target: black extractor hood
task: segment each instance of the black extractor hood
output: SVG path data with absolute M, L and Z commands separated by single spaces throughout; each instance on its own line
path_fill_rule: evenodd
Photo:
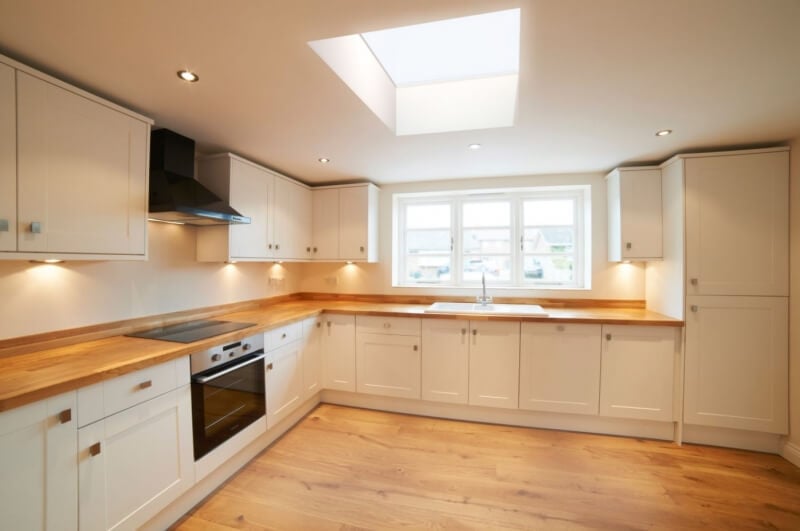
M 251 219 L 241 214 L 193 178 L 195 141 L 166 129 L 159 129 L 151 133 L 149 205 L 149 219 L 159 221 L 197 225 L 249 224 Z

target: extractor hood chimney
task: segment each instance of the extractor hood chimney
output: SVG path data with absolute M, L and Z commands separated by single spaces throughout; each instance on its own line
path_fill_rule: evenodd
M 241 214 L 194 179 L 194 155 L 195 141 L 166 129 L 161 129 L 151 132 L 149 208 L 149 219 L 159 221 L 197 225 L 249 224 L 251 219 Z

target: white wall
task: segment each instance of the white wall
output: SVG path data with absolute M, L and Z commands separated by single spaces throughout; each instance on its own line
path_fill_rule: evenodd
M 149 223 L 149 260 L 145 262 L 66 262 L 57 265 L 33 264 L 26 261 L 0 261 L 0 339 L 203 307 L 262 298 L 298 291 L 300 264 L 199 264 L 195 260 L 195 227 Z M 277 281 L 270 277 L 284 277 Z
M 790 168 L 790 293 L 789 306 L 790 318 L 789 327 L 790 335 L 789 380 L 790 402 L 790 439 L 795 445 L 800 446 L 800 137 L 791 141 Z
M 393 288 L 391 284 L 392 194 L 426 191 L 532 186 L 588 184 L 592 186 L 592 286 L 590 290 L 529 290 L 493 288 L 489 292 L 495 296 L 540 297 L 545 298 L 582 298 L 644 300 L 644 269 L 642 264 L 615 264 L 607 262 L 607 218 L 604 174 L 574 174 L 570 175 L 528 176 L 445 181 L 381 186 L 379 235 L 380 239 L 380 263 L 347 265 L 343 263 L 305 264 L 300 286 L 302 291 L 320 292 L 400 294 L 475 295 L 475 289 L 439 288 Z

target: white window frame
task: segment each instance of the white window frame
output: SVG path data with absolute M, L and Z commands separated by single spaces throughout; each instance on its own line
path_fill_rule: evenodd
M 466 281 L 462 279 L 464 254 L 462 249 L 464 228 L 462 221 L 462 205 L 467 202 L 496 201 L 509 201 L 511 209 L 511 273 L 509 281 L 492 281 L 490 285 L 494 287 L 517 289 L 561 289 L 570 290 L 590 288 L 591 268 L 591 185 L 573 185 L 569 186 L 551 186 L 505 189 L 448 191 L 444 192 L 398 193 L 393 195 L 393 219 L 392 286 L 398 287 L 475 288 L 481 281 Z M 523 203 L 531 199 L 568 199 L 574 201 L 574 273 L 572 282 L 549 281 L 545 279 L 524 279 L 524 256 L 538 253 L 525 253 L 522 248 L 524 230 Z M 407 205 L 448 203 L 451 207 L 450 281 L 408 281 L 405 276 L 406 258 L 406 225 L 404 217 Z

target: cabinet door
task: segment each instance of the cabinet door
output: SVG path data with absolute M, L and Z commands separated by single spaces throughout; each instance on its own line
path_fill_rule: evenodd
M 339 259 L 339 189 L 313 190 L 313 241 L 312 254 L 314 259 L 329 260 Z
M 149 125 L 81 96 L 21 72 L 17 72 L 18 136 L 18 251 L 144 255 L 147 206 L 147 154 Z
M 685 423 L 785 434 L 788 429 L 788 299 L 781 297 L 688 297 L 686 317 L 686 343 L 684 419 Z
M 420 399 L 420 338 L 416 336 L 364 333 L 358 333 L 356 342 L 357 392 L 405 398 Z
M 369 211 L 368 186 L 360 186 L 358 187 L 347 187 L 339 189 L 339 254 L 341 259 L 356 260 L 367 260 Z
M 294 210 L 293 208 L 294 248 L 295 251 L 291 258 L 306 260 L 313 258 L 312 245 L 312 194 L 311 190 L 299 184 L 295 184 L 294 189 Z
M 468 400 L 469 366 L 469 321 L 446 319 L 423 319 L 422 322 L 421 395 L 424 400 L 466 404 Z
M 520 335 L 520 322 L 512 322 L 489 321 L 483 322 L 471 321 L 470 326 L 469 395 L 469 404 L 507 408 L 518 408 Z
M 322 387 L 322 353 L 321 342 L 323 331 L 323 317 L 314 317 L 316 318 L 306 319 L 303 323 L 303 349 L 302 353 L 303 375 L 303 399 L 307 399 L 320 391 Z
M 80 429 L 78 437 L 79 495 L 80 530 L 87 531 L 117 528 L 136 529 L 172 502 L 194 482 L 194 466 L 192 454 L 191 399 L 189 385 L 177 389 Z
M 293 411 L 300 405 L 303 392 L 303 368 L 301 359 L 302 341 L 295 341 L 289 344 L 267 353 L 265 360 L 266 364 L 266 375 L 267 427 L 271 428 Z
M 671 327 L 653 327 L 625 325 L 609 326 L 603 325 L 601 373 L 600 415 L 660 421 L 673 421 L 673 401 L 674 379 L 678 339 L 676 330 Z
M 16 104 L 15 69 L 0 63 L 0 251 L 15 251 L 17 246 L 17 215 L 16 210 L 17 202 L 16 121 Z
M 661 172 L 659 168 L 634 170 L 618 169 L 607 177 L 609 233 L 609 261 L 658 259 L 662 257 L 662 225 Z
M 356 392 L 355 345 L 355 316 L 349 315 L 325 314 L 325 325 L 322 332 L 322 344 L 324 388 L 331 389 Z
M 230 179 L 230 204 L 242 214 L 251 218 L 251 224 L 231 225 L 228 229 L 230 233 L 230 257 L 240 259 L 262 259 L 271 256 L 267 248 L 269 237 L 269 206 L 273 185 L 273 176 L 264 170 L 231 158 Z
M 686 160 L 686 270 L 688 295 L 733 295 L 788 296 L 788 192 L 789 152 L 779 152 L 691 158 Z
M 74 530 L 78 528 L 77 422 L 76 395 L 72 392 L 5 412 L 0 414 L 0 513 L 0 528 L 12 530 Z
M 597 415 L 599 406 L 601 342 L 601 325 L 522 323 L 520 355 L 520 408 L 553 412 Z
M 287 180 L 279 177 L 274 178 L 274 192 L 272 205 L 273 211 L 272 255 L 276 258 L 290 258 L 292 250 L 294 244 L 292 235 L 293 215 L 292 209 L 293 205 L 293 184 Z

